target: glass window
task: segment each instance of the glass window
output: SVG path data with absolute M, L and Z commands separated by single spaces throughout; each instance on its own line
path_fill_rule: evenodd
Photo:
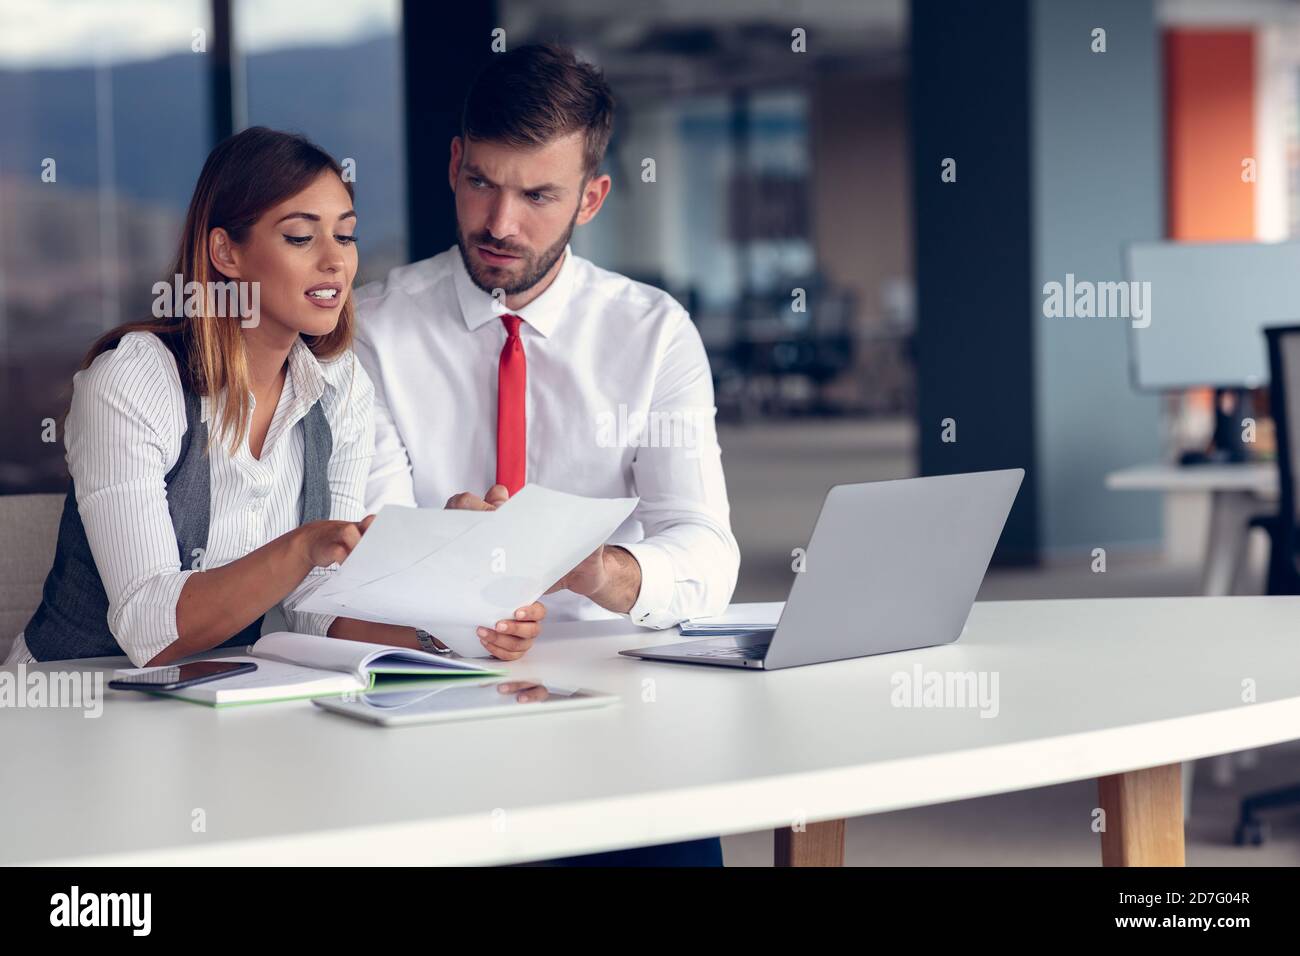
M 202 0 L 134 0 L 126 5 L 46 1 L 7 6 L 0 13 L 0 113 L 6 120 L 0 142 L 0 408 L 0 493 L 63 490 L 66 478 L 61 426 L 71 395 L 71 376 L 87 348 L 100 332 L 123 321 L 151 316 L 152 285 L 162 277 L 174 250 L 193 183 L 210 147 L 205 58 L 210 25 L 208 4 Z
M 299 0 L 258 0 L 234 6 L 236 49 L 242 60 L 242 121 L 237 126 L 260 125 L 304 134 L 354 171 L 359 261 L 358 284 L 383 277 L 389 269 L 407 261 L 400 0 L 358 0 L 331 10 L 329 17 L 309 15 Z

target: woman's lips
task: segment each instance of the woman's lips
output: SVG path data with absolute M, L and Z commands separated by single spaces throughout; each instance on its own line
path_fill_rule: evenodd
M 344 300 L 342 290 L 338 285 L 324 284 L 304 291 L 304 297 L 316 307 L 324 309 L 334 309 Z
M 518 260 L 521 257 L 510 255 L 506 255 L 493 252 L 479 245 L 477 249 L 480 255 L 488 264 L 496 266 L 508 265 Z

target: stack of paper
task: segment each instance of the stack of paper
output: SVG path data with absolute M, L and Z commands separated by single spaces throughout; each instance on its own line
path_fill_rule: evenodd
M 637 498 L 595 499 L 562 493 L 529 484 L 493 512 L 385 507 L 335 575 L 299 606 L 299 610 L 423 628 L 465 657 L 488 657 L 476 635 L 476 628 L 512 618 L 515 609 L 530 604 L 610 538 L 636 506 Z
M 735 603 L 717 616 L 690 619 L 681 623 L 678 628 L 683 636 L 720 636 L 733 635 L 760 630 L 774 630 L 778 624 L 785 602 Z

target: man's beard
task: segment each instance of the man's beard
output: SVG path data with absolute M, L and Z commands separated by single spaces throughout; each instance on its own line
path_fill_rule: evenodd
M 467 272 L 476 286 L 485 292 L 493 294 L 499 289 L 506 295 L 515 295 L 528 291 L 541 281 L 560 258 L 570 240 L 576 224 L 577 209 L 563 236 L 555 243 L 539 255 L 533 255 L 524 249 L 502 244 L 494 239 L 485 231 L 473 237 L 472 245 L 482 244 L 505 253 L 520 256 L 524 265 L 523 273 L 520 278 L 507 284 L 492 280 L 488 277 L 496 271 L 488 267 L 481 267 L 470 256 L 467 241 L 458 225 L 457 230 L 457 245 Z

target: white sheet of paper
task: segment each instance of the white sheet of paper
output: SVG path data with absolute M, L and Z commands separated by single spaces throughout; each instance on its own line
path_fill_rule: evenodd
M 426 509 L 387 505 L 382 508 L 358 545 L 327 583 L 315 593 L 320 596 L 344 592 L 397 572 L 409 567 L 415 557 L 431 554 L 465 532 L 491 512 L 441 509 Z
M 431 509 L 395 509 L 395 519 L 405 527 L 386 530 L 381 549 L 370 549 L 342 586 L 332 581 L 328 592 L 319 591 L 299 606 L 301 610 L 421 627 L 465 657 L 489 657 L 476 636 L 476 627 L 512 618 L 515 609 L 531 603 L 610 537 L 633 510 L 638 498 L 597 499 L 561 493 L 536 485 L 528 485 L 494 512 L 450 512 Z M 472 514 L 476 519 L 436 519 L 430 514 Z M 385 507 L 362 540 L 363 545 L 390 510 Z M 339 578 L 361 551 L 360 545 L 340 568 Z

